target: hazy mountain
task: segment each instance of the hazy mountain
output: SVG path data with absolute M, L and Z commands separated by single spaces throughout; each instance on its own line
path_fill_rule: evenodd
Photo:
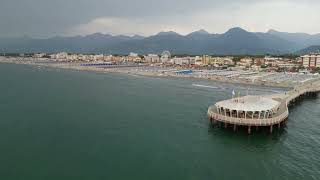
M 285 40 L 296 44 L 299 50 L 300 49 L 305 48 L 309 46 L 316 45 L 320 44 L 320 34 L 310 35 L 312 34 L 302 33 L 295 33 L 279 32 L 274 30 L 270 30 L 266 33 L 269 34 L 276 36 Z
M 207 52 L 212 52 L 215 54 L 261 54 L 270 53 L 274 54 L 284 52 L 287 50 L 285 49 L 278 50 L 278 48 L 270 46 L 266 43 L 266 40 L 260 37 L 255 33 L 248 32 L 240 28 L 233 28 L 231 29 L 225 33 L 217 37 L 210 41 L 208 47 Z M 287 43 L 286 45 L 287 47 L 291 44 Z
M 210 33 L 202 29 L 191 33 L 186 36 L 188 37 L 206 37 L 210 35 Z
M 112 53 L 126 54 L 131 51 L 144 54 L 147 53 L 160 53 L 164 50 L 168 50 L 175 54 L 217 54 L 221 55 L 232 54 L 264 54 L 268 53 L 273 54 L 277 54 L 286 53 L 297 50 L 292 43 L 275 36 L 266 34 L 262 35 L 255 33 L 248 32 L 240 28 L 233 28 L 223 34 L 211 34 L 203 30 L 197 31 L 184 36 L 174 32 L 161 32 L 155 35 L 139 40 L 133 40 L 123 43 L 119 43 L 109 49 Z
M 114 36 L 106 34 L 98 33 L 85 36 L 65 37 L 56 37 L 45 39 L 35 39 L 27 37 L 17 38 L 4 38 L 0 39 L 0 51 L 13 52 L 46 52 L 50 53 L 62 51 L 80 53 L 102 53 L 125 54 L 132 52 L 140 53 L 144 54 L 149 53 L 160 53 L 165 50 L 168 50 L 175 54 L 216 54 L 220 55 L 249 54 L 272 54 L 293 53 L 300 49 L 305 48 L 311 45 L 316 45 L 320 44 L 320 34 L 313 35 L 302 33 L 288 33 L 271 30 L 266 33 L 261 33 L 249 32 L 240 28 L 233 28 L 222 34 L 211 34 L 204 30 L 195 31 L 187 35 L 182 35 L 172 31 L 166 32 L 160 32 L 154 36 L 145 37 L 137 35 L 131 36 Z
M 168 31 L 166 32 L 160 32 L 154 36 L 181 36 L 181 35 L 173 31 Z
M 134 35 L 133 37 L 132 35 L 132 39 L 137 39 L 135 40 L 140 39 L 144 39 L 146 37 L 138 35 Z
M 186 34 L 186 38 L 190 39 L 188 40 L 201 41 L 205 41 L 211 39 L 209 38 L 213 38 L 211 37 L 216 35 L 212 34 L 211 34 L 206 31 L 202 29 L 201 30 L 193 32 L 187 35 Z
M 106 47 L 109 47 L 119 43 L 123 43 L 135 39 L 141 39 L 136 37 L 122 36 L 114 36 L 106 34 L 97 33 L 90 35 L 86 36 L 64 37 L 55 37 L 47 39 L 21 39 L 17 38 L 12 41 L 7 40 L 5 41 L 0 40 L 0 51 L 15 52 L 49 52 L 49 53 L 65 51 L 70 52 L 93 53 L 99 53 L 106 52 Z
M 315 46 L 310 46 L 301 50 L 297 51 L 296 54 L 303 54 L 316 53 L 320 53 L 320 45 L 313 45 Z

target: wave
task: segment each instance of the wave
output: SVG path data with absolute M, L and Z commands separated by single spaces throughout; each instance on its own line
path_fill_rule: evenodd
M 210 86 L 198 84 L 192 84 L 192 86 L 201 87 L 214 89 L 218 89 L 220 87 Z

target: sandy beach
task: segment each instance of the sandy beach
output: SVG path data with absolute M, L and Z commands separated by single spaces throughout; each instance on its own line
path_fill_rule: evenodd
M 236 76 L 232 77 L 217 75 L 204 76 L 193 73 L 191 74 L 179 74 L 174 72 L 166 71 L 167 70 L 160 67 L 148 67 L 148 66 L 141 68 L 125 68 L 121 67 L 117 68 L 109 68 L 93 66 L 83 66 L 84 63 L 66 62 L 52 62 L 48 60 L 34 60 L 36 59 L 30 60 L 31 59 L 26 60 L 15 58 L 7 58 L 1 57 L 0 62 L 5 63 L 25 64 L 42 67 L 47 67 L 65 69 L 69 69 L 83 71 L 91 71 L 105 73 L 113 73 L 113 72 L 144 76 L 155 77 L 189 78 L 198 79 L 203 79 L 222 82 L 227 83 L 239 84 L 252 85 L 264 86 L 273 87 L 277 87 L 292 88 L 300 82 L 296 82 L 289 80 L 280 82 L 263 80 L 262 78 L 257 78 L 253 80 L 246 78 Z M 315 76 L 314 78 L 319 78 L 319 76 Z M 279 75 L 283 75 L 280 72 Z

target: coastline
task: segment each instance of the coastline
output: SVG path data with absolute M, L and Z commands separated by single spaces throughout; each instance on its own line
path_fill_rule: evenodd
M 247 85 L 267 87 L 284 88 L 292 88 L 296 85 L 288 82 L 277 83 L 269 81 L 269 82 L 256 81 L 252 82 L 243 79 L 237 78 L 230 78 L 214 76 L 210 77 L 203 77 L 188 75 L 180 75 L 172 73 L 164 73 L 145 71 L 136 71 L 123 68 L 106 68 L 85 66 L 81 66 L 82 63 L 49 63 L 39 62 L 23 61 L 19 61 L 15 59 L 0 59 L 0 63 L 22 64 L 35 66 L 62 69 L 66 69 L 82 71 L 87 71 L 103 73 L 119 73 L 132 75 L 136 75 L 148 77 L 155 77 L 159 78 L 163 77 L 168 78 L 188 78 L 196 80 L 206 80 L 224 83 L 234 84 Z

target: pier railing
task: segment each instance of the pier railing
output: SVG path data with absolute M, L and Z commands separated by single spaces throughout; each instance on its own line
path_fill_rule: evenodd
M 288 108 L 286 107 L 284 111 L 282 113 L 271 118 L 258 119 L 254 118 L 240 118 L 225 116 L 213 111 L 213 110 L 211 109 L 215 107 L 211 107 L 208 111 L 209 118 L 211 118 L 218 121 L 226 123 L 233 124 L 249 126 L 268 126 L 276 124 L 278 124 L 287 118 L 289 114 Z
M 306 87 L 301 88 L 289 91 L 287 94 L 289 95 L 286 97 L 285 98 L 287 102 L 288 103 L 289 103 L 293 100 L 302 95 L 307 93 L 311 93 L 318 92 L 320 89 L 319 87 L 306 86 Z

